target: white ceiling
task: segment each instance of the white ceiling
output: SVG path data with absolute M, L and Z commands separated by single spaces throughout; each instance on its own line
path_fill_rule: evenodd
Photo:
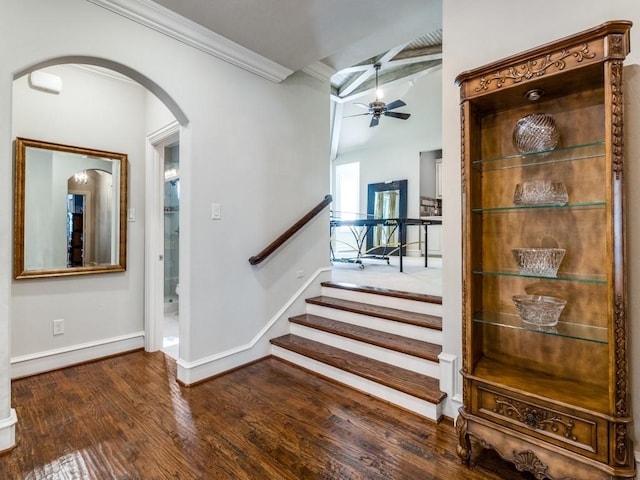
M 376 71 L 379 64 L 380 87 L 405 90 L 419 78 L 440 66 L 442 58 L 442 0 L 87 0 L 143 24 L 270 80 L 279 82 L 295 71 L 302 70 L 318 78 L 331 77 L 331 98 L 336 106 L 331 115 L 331 157 L 336 155 L 340 142 L 344 112 L 354 101 L 371 95 L 377 83 Z M 368 118 L 347 119 L 353 126 L 357 119 L 370 130 Z M 417 106 L 413 105 L 415 116 L 418 121 Z
M 154 0 L 159 4 L 244 47 L 292 70 L 300 70 L 320 61 L 337 71 L 358 63 L 441 28 L 442 22 L 442 0 Z

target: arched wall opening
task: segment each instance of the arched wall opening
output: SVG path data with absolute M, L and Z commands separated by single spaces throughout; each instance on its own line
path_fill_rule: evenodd
M 145 88 L 159 99 L 173 115 L 181 126 L 188 124 L 188 119 L 186 115 L 171 96 L 161 87 L 151 79 L 138 71 L 124 64 L 103 58 L 87 56 L 64 56 L 46 60 L 30 65 L 19 71 L 14 76 L 14 80 L 35 71 L 56 65 L 67 64 L 81 64 L 92 65 L 112 70 L 130 78 Z
M 82 277 L 52 278 L 44 282 L 12 280 L 11 297 L 11 377 L 24 376 L 145 346 L 144 304 L 147 230 L 146 214 L 149 166 L 147 160 L 147 136 L 167 123 L 185 125 L 189 122 L 183 111 L 166 91 L 150 78 L 123 64 L 102 58 L 82 56 L 64 56 L 34 63 L 15 73 L 11 125 L 12 138 L 20 136 L 82 147 L 93 147 L 128 154 L 129 182 L 128 254 L 127 271 L 120 274 L 88 275 Z M 63 81 L 62 93 L 58 95 L 29 89 L 27 74 L 40 70 L 56 73 L 70 74 L 70 81 Z M 64 335 L 51 335 L 51 322 L 64 319 Z M 53 104 L 57 110 L 46 115 L 38 115 L 37 111 Z M 96 84 L 91 88 L 78 88 L 83 78 Z M 148 119 L 159 111 L 161 115 Z

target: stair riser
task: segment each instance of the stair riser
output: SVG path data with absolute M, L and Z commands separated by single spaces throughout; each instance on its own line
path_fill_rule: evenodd
M 443 309 L 441 304 L 436 304 L 386 296 L 329 287 L 322 287 L 322 295 L 374 305 L 387 307 L 419 313 L 428 314 L 442 317 Z
M 291 323 L 291 333 L 315 341 L 390 364 L 425 375 L 435 378 L 438 378 L 440 374 L 440 368 L 439 363 L 398 352 L 355 340 L 297 324 Z
M 395 334 L 440 345 L 442 345 L 442 331 L 398 322 L 332 308 L 313 304 L 307 304 L 307 313 L 325 317 L 340 321 L 381 331 Z
M 276 356 L 338 382 L 381 399 L 434 421 L 438 421 L 441 416 L 441 406 L 433 404 L 387 387 L 358 376 L 277 346 L 272 345 L 272 354 Z

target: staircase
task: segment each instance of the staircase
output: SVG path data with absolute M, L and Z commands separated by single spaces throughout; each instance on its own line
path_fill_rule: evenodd
M 290 333 L 271 340 L 273 355 L 438 422 L 442 415 L 441 404 L 446 395 L 439 388 L 439 363 L 438 356 L 441 352 L 442 323 L 441 314 L 442 306 L 440 297 L 334 282 L 323 282 L 321 296 L 306 299 L 307 313 L 290 318 Z

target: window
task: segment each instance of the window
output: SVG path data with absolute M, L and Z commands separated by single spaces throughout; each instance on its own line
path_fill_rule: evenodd
M 335 191 L 334 216 L 343 219 L 354 219 L 359 218 L 360 204 L 359 198 L 360 194 L 359 162 L 353 162 L 336 166 L 335 173 Z
M 335 195 L 333 213 L 333 217 L 341 219 L 355 219 L 363 217 L 359 214 L 360 210 L 360 193 L 359 162 L 354 162 L 345 164 L 337 165 L 335 169 Z M 334 234 L 332 240 L 332 246 L 334 253 L 339 253 L 342 257 L 349 252 L 356 253 L 357 249 L 355 240 L 349 227 L 338 227 L 334 229 Z

